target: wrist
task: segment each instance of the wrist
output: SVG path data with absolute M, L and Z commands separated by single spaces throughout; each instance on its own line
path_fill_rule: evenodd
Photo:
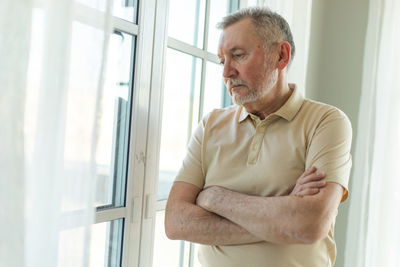
M 196 203 L 201 207 L 207 210 L 207 211 L 214 212 L 213 210 L 215 207 L 218 201 L 220 201 L 219 197 L 221 196 L 224 189 L 224 188 L 217 186 L 211 186 L 201 191 L 197 198 Z

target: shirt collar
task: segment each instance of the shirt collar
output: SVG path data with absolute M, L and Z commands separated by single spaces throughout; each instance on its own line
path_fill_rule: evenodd
M 299 90 L 295 84 L 289 84 L 289 86 L 293 91 L 291 95 L 287 101 L 285 102 L 283 106 L 279 108 L 276 112 L 273 113 L 269 116 L 274 115 L 279 116 L 287 120 L 287 121 L 291 121 L 295 116 L 298 112 L 303 104 L 304 98 Z M 248 117 L 250 117 L 250 115 L 241 105 L 239 111 L 240 112 L 238 120 L 239 124 L 243 121 Z

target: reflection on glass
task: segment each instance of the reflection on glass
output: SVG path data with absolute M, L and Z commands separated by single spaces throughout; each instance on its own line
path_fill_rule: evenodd
M 198 111 L 194 99 L 199 97 L 195 96 L 199 93 L 201 70 L 201 60 L 183 53 L 168 48 L 167 53 L 165 83 L 164 90 L 161 138 L 159 175 L 158 192 L 158 200 L 166 199 L 173 181 L 180 167 L 186 151 L 187 142 L 192 132 L 192 123 L 194 119 L 197 125 Z
M 113 15 L 123 19 L 137 24 L 137 20 L 138 2 L 137 0 L 114 0 L 113 3 Z
M 97 174 L 96 206 L 123 206 L 125 201 L 125 192 L 129 136 L 130 104 L 130 90 L 132 82 L 132 77 L 131 61 L 134 51 L 135 37 L 118 31 L 111 35 L 108 53 L 108 65 L 103 93 L 102 110 L 102 115 L 99 119 L 99 125 L 100 131 L 96 153 Z
M 155 235 L 154 242 L 153 267 L 169 267 L 188 266 L 187 264 L 183 266 L 184 258 L 184 241 L 170 240 L 166 237 L 164 229 L 164 219 L 165 211 L 158 211 L 156 214 Z
M 211 6 L 210 9 L 209 27 L 208 40 L 208 48 L 207 50 L 212 53 L 217 54 L 218 43 L 219 39 L 220 32 L 221 31 L 216 28 L 217 23 L 221 21 L 223 17 L 227 15 L 229 10 L 229 4 L 230 0 L 220 0 L 216 1 L 210 1 Z
M 203 48 L 204 29 L 205 15 L 205 0 L 170 0 L 169 7 L 169 15 L 168 36 L 179 40 L 200 48 Z
M 113 0 L 112 13 L 115 16 L 133 23 L 137 24 L 138 1 L 136 0 Z M 74 0 L 78 3 L 98 10 L 104 12 L 106 11 L 107 5 L 108 0 Z
M 69 87 L 66 93 L 65 132 L 64 143 L 64 158 L 65 178 L 63 179 L 65 191 L 62 203 L 62 211 L 68 211 L 88 208 L 87 198 L 79 193 L 75 185 L 79 184 L 83 188 L 82 192 L 86 192 L 84 186 L 88 186 L 87 180 L 81 179 L 85 173 L 89 173 L 88 166 L 95 161 L 93 158 L 93 152 L 95 145 L 93 133 L 93 124 L 98 108 L 96 103 L 99 95 L 99 83 L 98 79 L 101 68 L 102 60 L 104 33 L 100 30 L 78 22 L 74 22 L 72 29 L 71 52 L 69 72 Z
M 75 173 L 88 166 L 88 162 L 92 161 L 96 162 L 96 169 L 86 171 L 95 171 L 97 176 L 96 187 L 96 206 L 119 206 L 124 205 L 128 140 L 129 131 L 130 91 L 132 80 L 131 60 L 134 50 L 134 37 L 116 31 L 111 37 L 108 52 L 108 66 L 105 77 L 104 87 L 99 89 L 96 71 L 100 71 L 102 66 L 102 45 L 104 38 L 104 32 L 75 21 L 73 28 L 71 51 L 71 59 L 69 88 L 67 98 L 65 140 L 64 147 L 65 169 L 67 177 L 66 192 L 68 192 L 68 184 L 74 185 L 82 183 Z M 69 211 L 87 208 L 85 202 L 77 197 L 78 192 L 72 190 L 63 199 L 63 211 Z M 82 58 L 94 63 L 91 68 L 87 66 L 83 67 Z M 96 129 L 98 135 L 94 136 L 92 130 L 94 125 L 86 123 L 96 121 Z M 99 43 L 98 47 L 87 46 L 88 43 Z M 97 143 L 92 141 L 97 139 Z
M 209 113 L 214 109 L 223 107 L 223 97 L 225 89 L 222 78 L 222 66 L 211 62 L 207 62 L 206 71 L 205 86 L 203 106 L 203 116 Z
M 95 224 L 89 228 L 90 233 L 89 248 L 89 264 L 84 266 L 84 261 L 82 260 L 86 251 L 87 242 L 85 242 L 87 233 L 84 227 L 76 228 L 60 232 L 58 250 L 58 262 L 57 267 L 68 267 L 72 266 L 77 267 L 121 267 L 121 262 L 123 235 L 123 228 L 124 220 L 122 219 L 112 221 Z M 68 257 L 68 255 L 81 255 L 81 257 Z

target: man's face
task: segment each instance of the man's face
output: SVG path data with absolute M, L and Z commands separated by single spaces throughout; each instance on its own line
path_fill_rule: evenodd
M 223 66 L 223 75 L 224 81 L 232 98 L 234 103 L 241 105 L 248 103 L 255 102 L 259 100 L 270 92 L 275 85 L 278 77 L 278 72 L 275 66 L 277 60 L 272 53 L 266 54 L 261 40 L 254 32 L 254 26 L 250 19 L 244 19 L 226 28 L 221 35 L 218 52 L 218 55 Z

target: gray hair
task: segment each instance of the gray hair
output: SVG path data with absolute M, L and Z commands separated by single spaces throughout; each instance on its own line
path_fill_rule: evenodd
M 249 8 L 245 8 L 238 11 L 223 18 L 223 20 L 217 24 L 217 28 L 223 30 L 235 23 L 240 21 L 246 18 L 250 18 L 253 23 L 255 27 L 255 33 L 259 36 L 263 43 L 264 49 L 267 50 L 275 43 L 281 41 L 286 41 L 290 44 L 291 48 L 291 61 L 293 60 L 295 53 L 295 46 L 290 28 L 288 23 L 283 17 L 267 8 L 257 7 L 251 7 Z

